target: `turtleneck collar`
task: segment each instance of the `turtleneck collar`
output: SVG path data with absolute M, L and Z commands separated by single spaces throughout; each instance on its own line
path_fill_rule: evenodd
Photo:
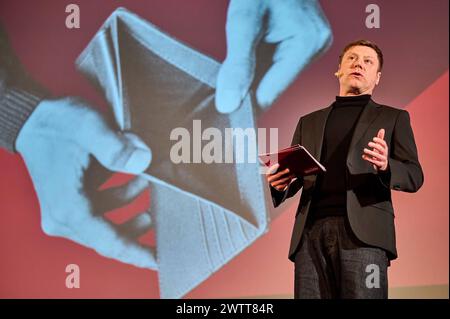
M 334 104 L 334 105 L 338 107 L 343 106 L 363 106 L 367 105 L 367 104 L 371 98 L 371 94 L 362 94 L 364 95 L 350 96 L 336 96 L 336 100 Z

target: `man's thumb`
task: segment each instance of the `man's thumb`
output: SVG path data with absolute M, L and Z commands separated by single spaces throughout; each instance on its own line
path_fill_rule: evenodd
M 250 59 L 244 59 L 241 61 L 226 60 L 221 67 L 218 75 L 216 87 L 215 105 L 218 112 L 226 114 L 232 113 L 234 111 L 239 108 L 251 85 L 254 75 L 254 61 Z
M 379 130 L 377 134 L 377 137 L 381 139 L 384 139 L 385 134 L 385 130 L 383 128 Z
M 104 132 L 103 137 L 99 138 L 99 142 L 94 144 L 91 150 L 93 154 L 99 161 L 104 166 L 113 171 L 135 174 L 140 174 L 148 167 L 151 161 L 152 157 L 151 151 L 145 143 L 137 136 L 131 133 L 117 133 L 112 131 Z
M 95 157 L 105 167 L 113 171 L 135 174 L 140 174 L 149 166 L 152 156 L 150 149 L 139 137 L 134 134 L 127 132 L 125 133 L 113 130 L 106 122 L 100 114 L 88 108 L 76 108 L 71 111 L 82 111 L 79 128 L 76 134 L 74 134 L 76 142 L 84 149 Z
M 227 114 L 232 112 L 239 108 L 249 89 L 253 81 L 255 66 L 255 49 L 262 33 L 264 16 L 266 9 L 266 1 L 251 1 L 231 0 L 229 3 L 226 26 L 227 50 L 227 56 L 219 71 L 217 79 L 215 103 L 218 112 Z

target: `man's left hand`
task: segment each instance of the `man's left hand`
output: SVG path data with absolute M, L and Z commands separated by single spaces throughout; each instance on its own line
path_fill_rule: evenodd
M 363 159 L 373 164 L 374 169 L 377 170 L 386 171 L 388 166 L 388 145 L 384 139 L 385 131 L 384 129 L 380 129 L 377 134 L 377 136 L 373 138 L 373 141 L 369 142 L 368 146 L 373 149 L 371 150 L 367 148 L 364 148 L 364 153 L 362 156 Z
M 150 163 L 152 155 L 151 151 L 139 137 L 129 132 L 119 132 L 110 127 L 102 115 L 86 103 L 74 98 L 68 97 L 55 99 L 42 100 L 31 115 L 21 130 L 16 142 L 16 147 L 24 160 L 34 185 L 41 209 L 41 228 L 49 236 L 62 237 L 94 250 L 100 255 L 142 268 L 157 270 L 157 260 L 153 249 L 143 245 L 138 241 L 139 237 L 153 227 L 151 217 L 148 212 L 142 212 L 124 223 L 118 225 L 103 217 L 108 212 L 127 205 L 148 188 L 149 184 L 143 177 L 137 177 L 127 184 L 113 188 L 100 189 L 100 185 L 90 185 L 87 173 L 94 156 L 110 172 L 119 172 L 137 175 L 143 173 Z

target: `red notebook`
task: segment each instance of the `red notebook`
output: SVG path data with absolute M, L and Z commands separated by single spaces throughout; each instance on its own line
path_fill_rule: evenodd
M 274 164 L 279 163 L 280 167 L 279 170 L 287 168 L 292 172 L 298 176 L 302 176 L 313 175 L 322 172 L 326 172 L 326 168 L 310 154 L 307 149 L 302 146 L 298 144 L 281 150 L 275 153 L 271 153 L 259 154 L 259 158 L 266 166 L 270 166 Z

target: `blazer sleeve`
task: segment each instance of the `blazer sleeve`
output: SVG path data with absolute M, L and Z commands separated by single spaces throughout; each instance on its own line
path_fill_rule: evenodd
M 384 173 L 380 173 L 381 180 L 384 185 L 390 189 L 408 192 L 417 192 L 422 185 L 424 181 L 423 171 L 418 159 L 418 154 L 413 132 L 410 122 L 410 118 L 409 113 L 405 110 L 401 110 L 397 118 L 392 137 L 389 154 L 388 170 Z
M 292 182 L 285 191 L 279 191 L 270 185 L 269 186 L 271 192 L 272 200 L 274 207 L 278 207 L 284 200 L 293 196 L 302 188 L 303 184 L 303 177 L 297 177 L 297 179 Z M 292 140 L 291 145 L 301 144 L 302 117 L 300 118 L 293 136 Z

